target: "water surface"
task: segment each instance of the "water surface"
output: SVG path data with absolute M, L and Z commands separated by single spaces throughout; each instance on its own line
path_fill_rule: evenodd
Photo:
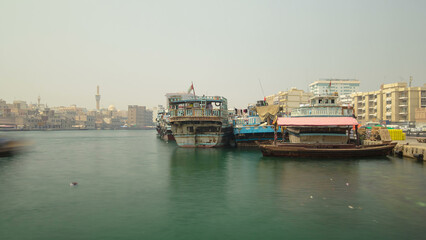
M 341 159 L 337 160 L 278 158 L 262 157 L 260 151 L 231 149 L 184 149 L 157 139 L 153 131 L 49 131 L 43 132 L 11 132 L 7 135 L 28 139 L 33 142 L 33 146 L 23 153 L 10 158 L 0 158 L 0 239 L 269 239 L 424 239 L 426 235 L 426 171 L 423 164 L 412 160 L 389 157 L 369 159 Z M 68 186 L 73 181 L 78 182 L 77 188 Z

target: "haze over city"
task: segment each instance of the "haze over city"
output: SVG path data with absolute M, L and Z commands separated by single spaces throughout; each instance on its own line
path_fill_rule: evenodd
M 360 91 L 377 90 L 382 83 L 406 81 L 413 75 L 413 84 L 419 86 L 426 83 L 426 27 L 426 1 L 107 1 L 0 1 L 0 97 L 6 101 L 21 100 L 35 103 L 40 94 L 43 104 L 67 106 L 73 104 L 91 109 L 95 108 L 96 85 L 101 86 L 101 108 L 113 104 L 119 109 L 127 109 L 127 105 L 136 104 L 151 107 L 165 103 L 164 95 L 168 92 L 187 91 L 193 81 L 196 94 L 219 95 L 227 97 L 230 107 L 243 107 L 263 97 L 293 87 L 306 90 L 309 83 L 322 78 L 351 78 L 361 80 Z

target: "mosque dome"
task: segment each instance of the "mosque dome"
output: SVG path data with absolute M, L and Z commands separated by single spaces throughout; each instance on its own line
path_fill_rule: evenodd
M 116 111 L 116 107 L 114 105 L 110 105 L 108 108 L 108 111 Z

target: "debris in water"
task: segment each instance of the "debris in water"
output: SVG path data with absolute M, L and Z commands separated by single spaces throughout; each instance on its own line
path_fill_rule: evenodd
M 311 194 L 310 198 L 313 199 L 313 196 Z
M 349 186 L 349 184 L 350 183 L 346 182 L 346 186 Z
M 71 181 L 70 186 L 77 186 L 79 184 L 76 182 L 72 182 Z
M 353 209 L 354 207 L 350 205 L 349 204 L 348 208 Z
M 422 207 L 426 207 L 426 203 L 422 202 L 417 202 L 416 204 Z

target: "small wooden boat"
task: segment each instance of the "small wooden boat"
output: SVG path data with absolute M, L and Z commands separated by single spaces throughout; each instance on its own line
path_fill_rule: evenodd
M 329 158 L 338 158 L 359 157 L 363 157 L 384 156 L 389 155 L 397 143 L 396 142 L 392 143 L 387 143 L 376 145 L 365 145 L 345 144 L 311 144 L 289 143 L 281 143 L 266 145 L 259 145 L 263 155 L 264 156 L 297 157 L 306 157 Z

